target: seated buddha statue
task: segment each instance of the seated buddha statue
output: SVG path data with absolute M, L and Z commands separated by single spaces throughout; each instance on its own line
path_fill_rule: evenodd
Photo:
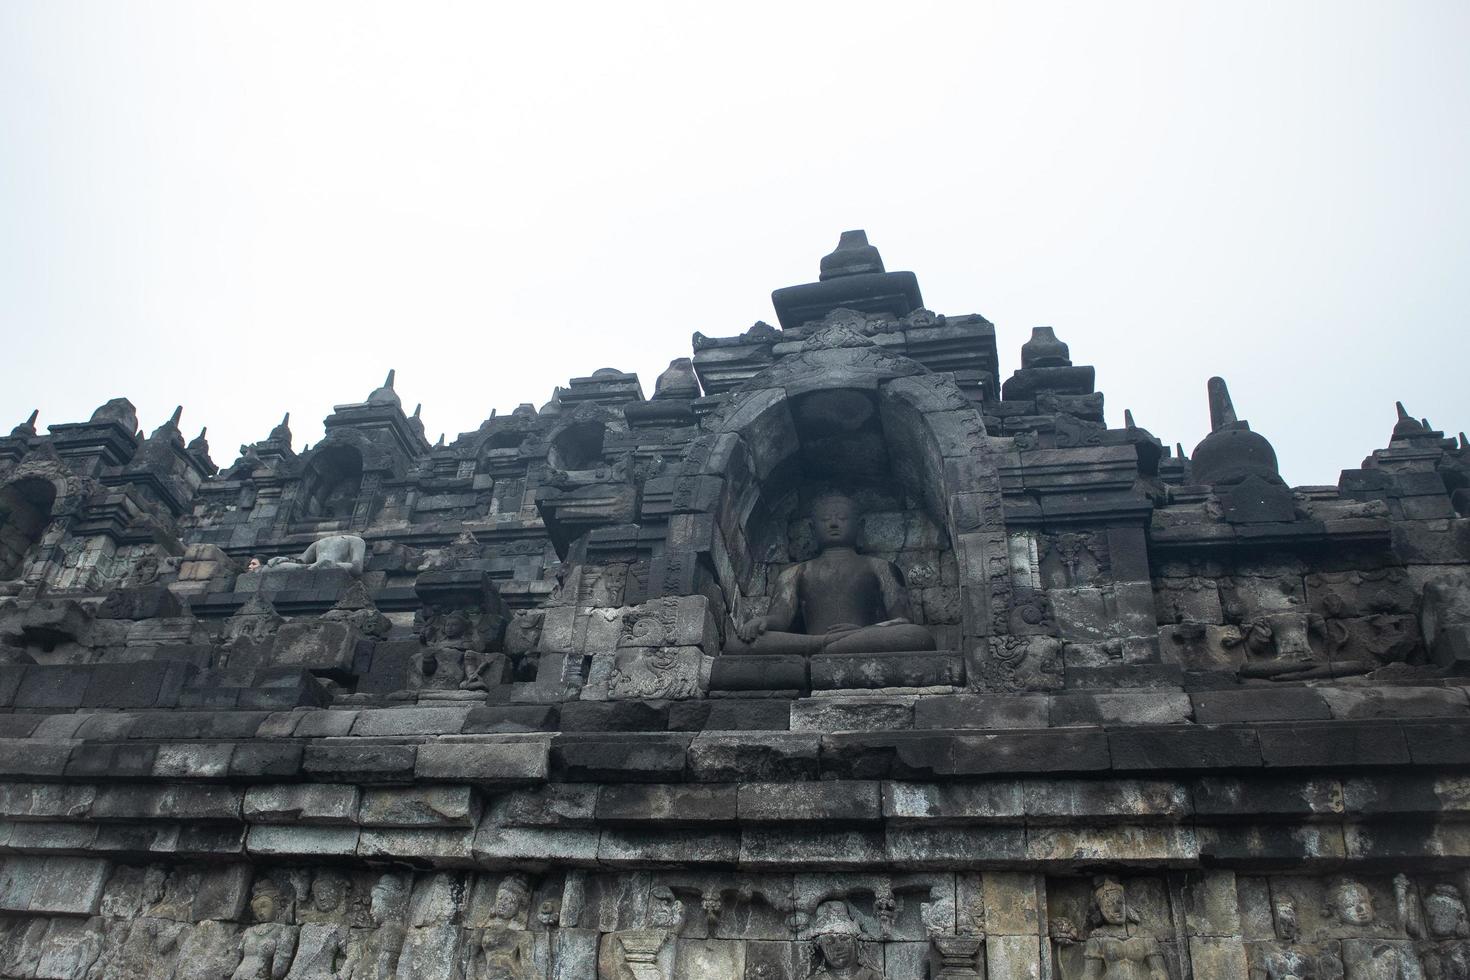
M 767 614 L 738 621 L 724 652 L 735 654 L 873 653 L 934 650 L 936 641 L 928 629 L 912 622 L 908 598 L 897 567 L 884 559 L 860 554 L 856 548 L 860 514 L 852 498 L 836 493 L 819 496 L 811 506 L 811 518 L 821 553 L 786 570 L 778 577 Z

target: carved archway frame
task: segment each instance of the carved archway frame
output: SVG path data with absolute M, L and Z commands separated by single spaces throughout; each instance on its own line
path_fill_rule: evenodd
M 742 599 L 754 566 L 742 539 L 744 525 L 765 490 L 766 481 L 788 464 L 799 448 L 790 403 L 799 396 L 825 390 L 860 390 L 875 393 L 886 443 L 899 481 L 947 532 L 959 567 L 963 639 L 967 658 L 986 656 L 986 637 L 1008 631 L 1011 594 L 1007 542 L 997 458 L 1007 444 L 987 436 L 981 416 L 949 374 L 935 373 L 913 360 L 894 354 L 842 324 L 822 328 L 791 353 L 731 393 L 676 470 L 672 511 L 664 551 L 654 562 L 649 589 L 659 595 L 705 594 L 723 604 L 720 617 Z
M 52 485 L 55 495 L 49 511 L 47 526 L 36 546 L 35 555 L 26 565 L 20 576 L 27 584 L 25 595 L 34 595 L 50 581 L 55 570 L 60 567 L 63 555 L 62 546 L 73 525 L 80 517 L 87 500 L 101 488 L 101 484 L 93 478 L 77 474 L 50 450 L 30 454 L 5 475 L 0 491 L 8 490 L 18 484 L 34 480 L 44 481 Z

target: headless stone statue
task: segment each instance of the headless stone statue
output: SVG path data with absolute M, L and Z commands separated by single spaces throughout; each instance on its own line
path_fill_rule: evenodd
M 367 543 L 358 535 L 330 535 L 313 542 L 299 558 L 293 560 L 285 557 L 271 558 L 267 564 L 268 570 L 329 569 L 343 569 L 355 576 L 362 575 Z
M 860 516 L 853 499 L 837 493 L 819 497 L 813 504 L 811 514 L 821 552 L 816 558 L 797 564 L 779 576 L 768 614 L 738 623 L 726 650 L 733 654 L 763 654 L 864 653 L 934 650 L 935 640 L 927 628 L 913 623 L 906 593 L 896 568 L 886 560 L 857 553 L 856 546 Z

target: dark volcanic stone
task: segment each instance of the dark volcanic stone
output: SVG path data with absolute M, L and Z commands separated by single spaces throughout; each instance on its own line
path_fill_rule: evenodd
M 757 655 L 737 655 L 723 654 L 714 661 L 710 684 L 711 690 L 720 691 L 801 690 L 809 689 L 807 659 L 799 656 Z

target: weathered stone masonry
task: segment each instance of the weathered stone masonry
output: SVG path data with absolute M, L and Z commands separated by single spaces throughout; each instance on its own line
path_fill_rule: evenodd
M 34 417 L 0 441 L 0 978 L 700 978 L 1285 979 L 1470 978 L 1470 448 L 1400 410 L 1387 445 L 1331 486 L 1285 487 L 1270 443 L 1239 419 L 1222 380 L 1200 378 L 1215 430 L 1187 457 L 1133 422 L 1109 428 L 1093 373 L 1046 327 L 1021 347 L 1021 368 L 1001 381 L 994 327 L 982 317 L 931 314 L 912 273 L 889 272 L 861 232 L 846 233 L 813 282 L 774 292 L 777 320 L 729 338 L 695 337 L 646 399 L 637 376 L 606 368 L 436 446 L 387 382 L 363 402 L 337 406 L 316 446 L 295 450 L 288 419 L 223 470 L 170 419 L 145 438 L 125 398 L 40 434 Z

